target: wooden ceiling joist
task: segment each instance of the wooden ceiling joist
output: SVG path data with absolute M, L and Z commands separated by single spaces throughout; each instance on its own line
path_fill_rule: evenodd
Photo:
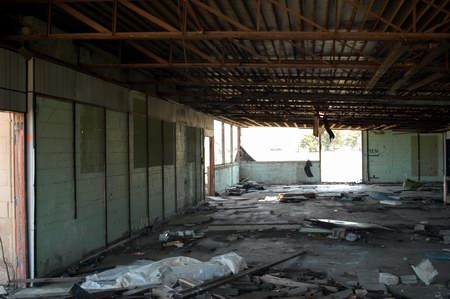
M 144 91 L 157 92 L 160 97 L 172 100 L 210 114 L 236 125 L 310 127 L 316 111 L 326 111 L 332 129 L 340 128 L 423 131 L 436 132 L 450 127 L 450 83 L 449 83 L 450 0 L 378 1 L 339 0 L 311 1 L 250 0 L 246 1 L 216 0 L 191 0 L 185 1 L 167 0 L 0 0 L 0 22 L 3 26 L 0 43 L 6 47 L 28 47 L 29 52 L 52 57 L 52 53 L 39 53 L 41 39 L 47 41 L 43 46 L 59 40 L 80 41 L 79 45 L 106 55 L 101 64 L 82 60 L 74 67 L 102 77 L 107 67 L 111 73 L 124 69 L 141 75 L 123 83 L 128 87 Z M 153 85 L 165 85 L 157 89 Z

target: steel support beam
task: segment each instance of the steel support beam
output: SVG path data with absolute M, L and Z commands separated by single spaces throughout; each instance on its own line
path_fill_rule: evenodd
M 245 62 L 233 60 L 224 61 L 206 62 L 201 61 L 193 62 L 192 60 L 189 62 L 183 62 L 179 61 L 171 63 L 116 63 L 94 64 L 84 64 L 83 67 L 88 68 L 154 68 L 171 68 L 175 69 L 196 68 L 217 68 L 221 69 L 226 68 L 293 68 L 328 69 L 358 69 L 377 70 L 380 65 L 368 62 L 350 61 L 334 62 L 329 64 L 325 64 L 321 61 L 303 60 L 294 61 L 292 60 L 288 60 L 274 61 L 270 63 L 260 62 L 259 61 Z M 412 63 L 392 64 L 391 69 L 406 70 L 416 65 Z M 434 67 L 428 67 L 425 69 L 432 71 L 445 71 L 445 66 L 436 66 Z
M 112 32 L 106 33 L 64 33 L 17 35 L 0 35 L 0 40 L 101 40 L 201 40 L 216 40 L 231 39 L 254 40 L 342 40 L 365 41 L 405 42 L 444 41 L 450 40 L 450 33 L 420 33 L 406 32 L 402 33 L 398 32 L 336 32 L 332 31 L 324 32 L 292 31 L 200 31 L 174 32 L 167 32 L 157 31 L 155 32 L 118 32 L 114 35 Z

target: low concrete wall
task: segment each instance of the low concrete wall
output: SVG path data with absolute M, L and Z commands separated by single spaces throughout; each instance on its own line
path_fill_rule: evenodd
M 223 192 L 224 190 L 230 186 L 238 183 L 239 181 L 240 176 L 239 171 L 239 164 L 237 163 L 231 163 L 233 164 L 220 165 L 216 165 L 215 168 L 215 191 L 219 193 Z
M 311 161 L 313 166 L 311 168 L 314 177 L 308 178 L 304 171 L 304 167 L 307 161 L 284 161 L 282 162 L 241 162 L 239 171 L 242 178 L 248 178 L 260 183 L 273 184 L 293 184 L 309 182 L 314 183 L 320 182 L 320 161 Z

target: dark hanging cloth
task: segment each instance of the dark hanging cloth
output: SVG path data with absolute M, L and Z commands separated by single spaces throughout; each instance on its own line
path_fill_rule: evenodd
M 319 137 L 319 124 L 320 126 L 319 122 L 320 122 L 319 116 L 315 116 L 313 122 L 313 134 L 315 137 Z
M 326 116 L 324 116 L 323 119 L 324 126 L 326 130 L 329 135 L 330 139 L 330 143 L 331 141 L 331 140 L 335 138 L 335 136 L 330 127 L 328 120 Z
M 313 175 L 311 171 L 312 163 L 310 160 L 307 160 L 307 161 L 304 168 L 305 173 L 307 176 L 308 177 L 313 177 Z

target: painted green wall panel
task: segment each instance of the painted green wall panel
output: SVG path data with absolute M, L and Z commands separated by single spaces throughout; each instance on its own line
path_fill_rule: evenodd
M 149 118 L 148 121 L 148 145 L 149 165 L 150 167 L 155 166 L 161 166 L 162 164 L 162 121 L 157 119 Z
M 147 123 L 145 116 L 133 114 L 130 114 L 130 128 L 129 132 L 130 136 L 130 153 L 132 153 L 130 160 L 130 169 L 131 183 L 130 188 L 131 227 L 132 231 L 141 229 L 148 225 L 148 201 L 147 194 L 148 196 L 147 171 L 146 167 L 147 163 L 147 135 L 146 131 Z M 137 122 L 134 118 L 140 119 Z M 140 159 L 140 162 L 135 161 Z M 146 130 L 143 133 L 142 130 Z M 135 136 L 141 136 L 138 138 Z
M 415 180 L 419 179 L 418 175 L 419 163 L 420 163 L 420 181 L 441 181 L 443 173 L 443 169 L 442 138 L 441 134 L 420 134 L 420 152 L 421 162 L 418 161 L 419 153 L 417 134 L 400 132 L 385 131 L 380 133 L 368 132 L 366 137 L 368 140 L 367 152 L 368 164 L 366 167 L 365 180 L 369 182 L 401 182 L 407 178 Z
M 131 213 L 131 229 L 135 231 L 163 218 L 171 216 L 181 209 L 194 202 L 201 187 L 202 176 L 199 152 L 204 143 L 197 129 L 180 124 L 148 118 L 139 112 L 137 124 L 134 120 L 135 115 L 106 111 L 102 108 L 79 103 L 75 104 L 76 117 L 74 122 L 74 103 L 60 100 L 38 98 L 36 120 L 36 241 L 37 276 L 41 276 L 75 262 L 89 254 L 129 234 L 129 213 Z M 148 159 L 150 167 L 133 168 L 136 158 Z M 135 105 L 138 110 L 143 110 L 144 106 L 138 101 Z M 135 154 L 135 147 L 141 147 L 142 151 Z M 147 125 L 151 130 L 146 132 Z M 74 158 L 77 165 L 74 169 Z
M 129 212 L 128 189 L 129 185 L 128 170 L 128 122 L 127 114 L 118 112 L 106 111 L 106 145 L 107 153 L 106 158 L 107 168 L 107 208 L 108 244 L 129 235 Z
M 39 276 L 75 261 L 82 253 L 76 250 L 77 244 L 74 238 L 76 234 L 76 223 L 74 216 L 73 138 L 72 107 L 71 103 L 64 102 L 38 97 L 36 101 L 36 223 L 36 271 Z
M 82 242 L 75 246 L 84 255 L 106 245 L 105 226 L 106 215 L 105 208 L 105 119 L 105 110 L 102 108 L 78 103 L 75 105 L 76 113 L 75 125 L 76 189 L 77 217 L 76 222 L 79 236 L 83 238 Z

